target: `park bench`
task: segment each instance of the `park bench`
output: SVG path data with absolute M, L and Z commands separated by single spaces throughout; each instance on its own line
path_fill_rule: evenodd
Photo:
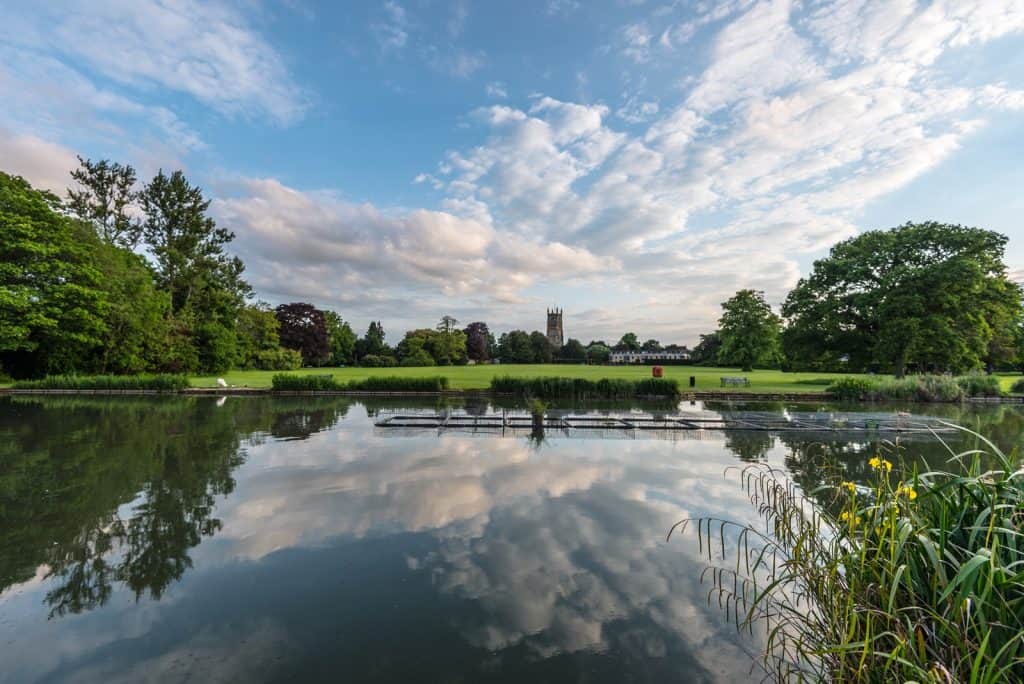
M 749 386 L 750 384 L 749 379 L 745 377 L 737 377 L 721 376 L 720 381 L 722 387 L 731 386 Z

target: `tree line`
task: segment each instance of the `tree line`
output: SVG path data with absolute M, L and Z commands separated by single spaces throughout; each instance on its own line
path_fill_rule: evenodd
M 981 370 L 1020 369 L 1024 366 L 1024 312 L 1021 285 L 1009 277 L 1004 259 L 1007 237 L 997 232 L 955 225 L 926 222 L 867 232 L 836 244 L 788 294 L 777 316 L 759 291 L 741 290 L 723 304 L 718 330 L 703 336 L 694 350 L 695 362 L 740 366 L 747 370 L 757 367 L 780 367 L 787 370 L 881 372 L 902 376 L 907 373 L 964 372 Z
M 423 366 L 489 362 L 514 363 L 606 363 L 612 351 L 683 351 L 687 348 L 625 333 L 616 343 L 570 339 L 558 349 L 539 331 L 512 330 L 495 337 L 485 322 L 475 321 L 463 327 L 451 316 L 443 316 L 436 326 L 411 330 L 392 347 L 387 344 L 382 323 L 374 320 L 360 338 L 338 313 L 299 301 L 275 307 L 252 301 L 253 290 L 243 277 L 244 263 L 226 251 L 235 236 L 209 216 L 210 200 L 179 171 L 158 173 L 141 187 L 132 166 L 80 158 L 80 167 L 71 173 L 76 185 L 64 198 L 32 187 L 25 179 L 0 172 L 0 374 L 28 377 L 62 373 L 219 373 L 231 368 L 285 370 L 305 366 Z M 1010 279 L 1004 260 L 1007 237 L 989 230 L 929 222 L 864 233 L 835 245 L 789 293 L 777 314 L 756 290 L 741 290 L 723 304 L 718 329 L 703 336 L 690 355 L 695 364 L 821 371 L 951 372 L 1024 366 L 1024 321 L 1021 286 Z
M 135 168 L 104 160 L 97 162 L 80 158 L 80 167 L 71 173 L 77 185 L 63 198 L 33 187 L 23 178 L 0 172 L 0 373 L 20 378 L 63 373 L 219 372 L 232 368 L 296 368 L 304 361 L 289 339 L 282 339 L 288 312 L 274 311 L 264 304 L 248 304 L 254 292 L 243 277 L 244 263 L 225 251 L 235 234 L 217 225 L 209 213 L 210 200 L 179 171 L 158 173 L 140 188 Z M 336 316 L 328 317 L 334 327 L 344 326 Z

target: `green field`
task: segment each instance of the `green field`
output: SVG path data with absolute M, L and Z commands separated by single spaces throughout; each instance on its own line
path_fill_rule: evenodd
M 643 379 L 651 376 L 651 368 L 647 366 L 548 365 L 489 365 L 401 368 L 310 368 L 289 372 L 300 374 L 331 374 L 338 380 L 360 380 L 372 376 L 396 376 L 415 377 L 443 375 L 449 378 L 452 389 L 485 389 L 493 376 L 534 377 L 543 376 L 577 377 L 595 380 L 606 378 Z M 763 392 L 823 392 L 827 384 L 826 379 L 840 377 L 840 374 L 818 373 L 786 373 L 775 370 L 760 370 L 744 373 L 736 369 L 683 366 L 666 366 L 665 376 L 677 379 L 684 390 L 689 389 L 689 376 L 696 376 L 696 391 L 716 391 L 721 390 Z M 232 386 L 258 388 L 269 387 L 275 371 L 231 371 L 221 376 Z M 747 377 L 751 383 L 749 387 L 720 388 L 720 376 Z M 190 377 L 192 385 L 196 387 L 215 387 L 217 376 Z M 808 380 L 822 380 L 811 385 Z
M 287 372 L 298 374 L 331 374 L 339 381 L 358 380 L 373 376 L 393 376 L 418 377 L 442 375 L 448 377 L 453 389 L 486 389 L 493 376 L 534 377 L 578 377 L 596 380 L 603 378 L 643 379 L 650 376 L 650 366 L 596 366 L 551 364 L 547 365 L 494 365 L 400 368 L 309 368 Z M 789 373 L 776 370 L 760 370 L 744 373 L 734 368 L 717 368 L 686 366 L 666 366 L 665 377 L 676 378 L 685 392 L 689 387 L 689 376 L 696 376 L 696 391 L 712 391 L 786 393 L 806 393 L 823 392 L 828 384 L 825 380 L 844 376 L 836 373 Z M 191 386 L 200 388 L 215 387 L 217 378 L 222 376 L 231 386 L 269 389 L 272 377 L 277 371 L 233 370 L 218 376 L 189 376 Z M 750 386 L 721 388 L 720 376 L 749 377 Z M 1010 385 L 1022 375 L 999 374 L 1000 383 L 1004 392 L 1009 392 Z M 0 382 L 0 389 L 10 384 Z

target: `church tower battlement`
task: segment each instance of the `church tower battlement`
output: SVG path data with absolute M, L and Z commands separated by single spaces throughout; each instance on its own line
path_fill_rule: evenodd
M 561 348 L 564 344 L 563 315 L 563 311 L 558 308 L 547 310 L 547 338 L 550 344 L 557 350 Z

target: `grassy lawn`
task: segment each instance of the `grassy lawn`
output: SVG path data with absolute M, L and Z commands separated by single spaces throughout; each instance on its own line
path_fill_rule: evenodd
M 360 380 L 372 376 L 394 376 L 417 377 L 442 375 L 448 377 L 453 389 L 485 389 L 493 376 L 533 377 L 544 376 L 581 377 L 594 380 L 604 378 L 621 378 L 638 379 L 650 377 L 650 366 L 596 366 L 552 365 L 495 365 L 407 368 L 332 368 L 304 369 L 288 372 L 299 374 L 331 374 L 338 380 Z M 684 390 L 689 389 L 689 376 L 696 376 L 696 391 L 735 391 L 805 393 L 824 391 L 827 384 L 806 382 L 841 377 L 842 374 L 820 373 L 790 373 L 774 370 L 760 370 L 744 373 L 734 368 L 719 368 L 676 366 L 665 366 L 666 377 L 677 379 Z M 270 387 L 272 376 L 278 371 L 253 371 L 233 370 L 219 376 L 190 376 L 190 381 L 193 387 L 215 387 L 217 377 L 223 377 L 229 384 L 241 387 L 264 388 Z M 751 385 L 747 388 L 740 387 L 720 388 L 720 376 L 740 376 L 750 378 Z M 1023 376 L 1015 374 L 999 374 L 1000 383 L 1004 392 L 1009 392 L 1010 386 Z M 10 386 L 0 381 L 0 388 Z
M 338 380 L 360 380 L 372 376 L 394 376 L 417 377 L 442 375 L 449 378 L 452 389 L 482 389 L 488 387 L 493 376 L 533 377 L 542 376 L 578 377 L 596 380 L 603 378 L 643 379 L 651 376 L 650 366 L 551 365 L 493 365 L 403 368 L 331 368 L 305 369 L 290 372 L 300 374 L 331 374 Z M 772 370 L 761 370 L 745 373 L 735 369 L 682 366 L 665 366 L 665 376 L 677 379 L 684 390 L 689 388 L 689 376 L 696 376 L 696 389 L 700 391 L 722 390 L 764 392 L 822 392 L 828 383 L 804 384 L 800 380 L 822 380 L 842 376 L 828 373 L 788 373 Z M 231 385 L 259 388 L 270 386 L 274 371 L 231 371 L 221 376 Z M 720 388 L 720 376 L 740 376 L 749 378 L 751 385 L 746 388 Z M 192 385 L 196 387 L 216 387 L 216 376 L 190 377 Z

